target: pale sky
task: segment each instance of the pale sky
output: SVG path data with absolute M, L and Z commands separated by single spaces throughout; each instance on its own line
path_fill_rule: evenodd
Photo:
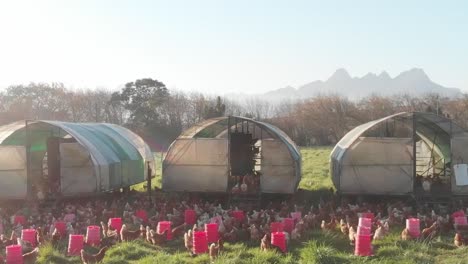
M 378 1 L 373 0 L 365 1 L 276 1 L 244 0 L 142 1 L 58 0 L 42 1 L 0 0 L 0 89 L 12 84 L 35 82 L 62 82 L 74 88 L 90 88 L 103 87 L 114 90 L 127 82 L 148 77 L 160 80 L 170 88 L 181 90 L 221 94 L 230 92 L 259 93 L 289 85 L 297 86 L 319 79 L 325 80 L 338 68 L 346 68 L 352 76 L 361 76 L 370 71 L 378 74 L 384 69 L 393 77 L 402 71 L 415 67 L 423 68 L 432 80 L 444 86 L 456 87 L 468 92 L 468 1 L 412 1 L 408 0 Z

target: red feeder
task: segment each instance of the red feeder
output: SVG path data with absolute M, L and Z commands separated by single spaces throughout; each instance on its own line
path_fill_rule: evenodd
M 205 224 L 205 231 L 207 235 L 207 242 L 210 243 L 217 242 L 219 238 L 218 229 L 218 224 L 214 223 L 209 223 L 211 224 Z
M 84 245 L 84 236 L 82 235 L 70 235 L 69 238 L 68 251 L 67 251 L 69 256 L 79 256 L 82 249 L 83 249 Z
M 283 219 L 284 231 L 285 231 L 289 233 L 291 233 L 294 228 L 294 219 L 292 218 L 285 218 Z
M 208 245 L 207 236 L 206 232 L 202 231 L 197 231 L 193 233 L 193 253 L 196 254 L 200 254 L 208 252 Z
M 20 245 L 11 245 L 6 247 L 6 264 L 21 264 L 23 263 L 22 248 Z
M 271 244 L 276 246 L 280 248 L 283 252 L 285 252 L 287 251 L 286 246 L 285 234 L 282 232 L 273 232 L 271 235 Z
M 167 240 L 171 240 L 172 239 L 172 235 L 171 222 L 169 221 L 159 221 L 157 227 L 157 233 L 160 234 L 161 234 L 167 230 L 168 230 L 167 235 Z
M 184 213 L 185 219 L 185 223 L 189 225 L 192 225 L 196 223 L 196 212 L 193 210 L 185 210 L 185 215 Z
M 371 236 L 369 235 L 357 235 L 355 243 L 355 255 L 358 256 L 370 256 L 372 255 L 371 242 Z
M 416 238 L 420 236 L 420 220 L 417 218 L 408 218 L 410 219 L 406 219 L 406 227 L 408 230 L 410 235 L 414 238 Z
M 21 239 L 30 243 L 34 248 L 37 244 L 37 240 L 36 235 L 37 234 L 35 229 L 23 229 L 21 233 Z
M 276 232 L 283 232 L 283 227 L 284 229 L 283 223 L 279 222 L 272 222 L 270 225 L 270 231 L 271 233 Z
M 101 234 L 100 227 L 98 226 L 89 226 L 87 227 L 86 242 L 87 244 L 93 246 L 98 246 L 100 243 L 100 232 Z
M 141 219 L 142 219 L 143 222 L 146 223 L 148 222 L 148 215 L 146 211 L 144 210 L 139 210 L 135 212 L 135 216 Z
M 359 224 L 357 225 L 370 228 L 372 227 L 372 219 L 370 218 L 366 218 L 360 217 L 359 220 Z
M 62 237 L 63 236 L 66 234 L 66 223 L 62 221 L 58 221 L 60 222 L 55 222 L 54 226 Z
M 24 216 L 22 215 L 15 215 L 14 221 L 14 225 L 20 224 L 24 226 L 26 224 L 26 220 Z
M 118 232 L 120 232 L 122 225 L 122 219 L 120 218 L 110 218 L 109 221 L 111 227 Z
M 237 210 L 232 212 L 232 216 L 236 219 L 241 222 L 244 220 L 244 212 L 240 210 Z

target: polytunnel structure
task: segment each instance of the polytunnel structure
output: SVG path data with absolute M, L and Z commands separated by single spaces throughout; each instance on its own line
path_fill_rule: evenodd
M 301 176 L 301 155 L 299 150 L 292 140 L 281 130 L 270 124 L 243 117 L 230 116 L 206 120 L 190 128 L 181 134 L 171 145 L 163 162 L 163 171 L 162 188 L 166 191 L 250 193 L 275 193 L 290 194 L 296 192 Z
M 57 196 L 71 196 L 96 193 L 120 189 L 143 181 L 154 172 L 154 160 L 151 150 L 141 138 L 126 128 L 117 125 L 104 123 L 76 123 L 40 120 L 16 122 L 0 127 L 0 198 L 12 199 L 37 198 L 43 198 Z
M 430 113 L 414 112 L 403 112 L 366 123 L 356 127 L 344 136 L 337 144 L 331 154 L 331 170 L 332 180 L 339 193 L 346 194 L 397 195 L 443 196 L 468 194 L 468 133 L 464 129 L 445 117 Z

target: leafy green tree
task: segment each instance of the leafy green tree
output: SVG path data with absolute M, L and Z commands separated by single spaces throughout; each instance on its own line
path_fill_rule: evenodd
M 146 127 L 160 125 L 163 123 L 163 108 L 169 99 L 170 97 L 169 92 L 164 83 L 154 79 L 146 78 L 127 83 L 121 92 L 114 93 L 112 96 L 111 101 L 114 105 L 118 102 L 122 103 L 123 107 L 128 110 L 130 116 L 129 120 L 132 125 L 138 127 Z

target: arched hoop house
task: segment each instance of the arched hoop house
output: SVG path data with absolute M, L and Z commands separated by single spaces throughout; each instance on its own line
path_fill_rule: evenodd
M 235 190 L 239 190 L 239 186 L 243 183 L 248 184 L 248 192 L 259 193 L 277 193 L 290 194 L 296 192 L 301 176 L 301 155 L 299 150 L 292 140 L 278 128 L 270 124 L 242 117 L 220 117 L 204 121 L 190 128 L 181 134 L 171 145 L 163 162 L 163 175 L 162 188 L 167 191 L 207 192 L 229 192 Z
M 468 132 L 448 119 L 434 114 L 417 112 L 411 113 L 403 112 L 363 124 L 353 129 L 338 142 L 331 154 L 331 171 L 333 183 L 339 192 L 343 194 L 403 195 L 411 194 L 433 196 L 460 195 L 468 195 Z
M 21 121 L 0 127 L 0 198 L 21 199 L 28 197 L 43 197 L 56 195 L 69 196 L 90 194 L 118 189 L 142 182 L 147 179 L 149 170 L 154 172 L 154 160 L 151 150 L 140 137 L 127 129 L 116 125 L 103 123 L 74 123 L 43 120 L 39 121 Z

